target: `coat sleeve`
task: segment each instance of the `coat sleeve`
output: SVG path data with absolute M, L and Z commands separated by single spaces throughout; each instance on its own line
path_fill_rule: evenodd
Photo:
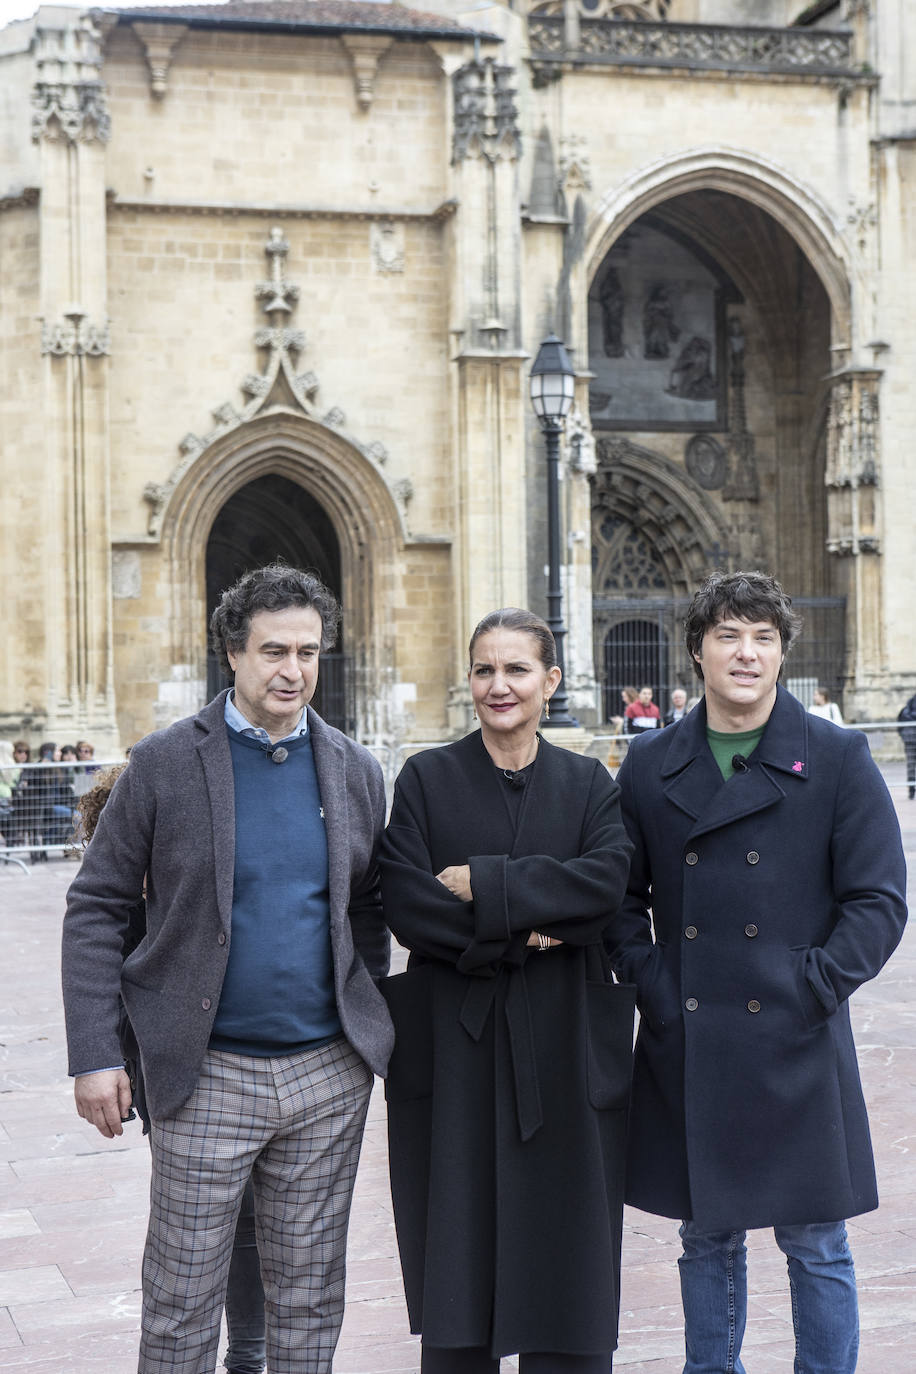
M 99 818 L 98 825 L 68 892 L 62 935 L 62 985 L 69 1056 L 69 1072 L 73 1075 L 111 1067 L 121 1062 L 118 1001 L 122 968 L 133 912 L 141 896 L 148 865 L 155 809 L 151 791 L 141 786 L 142 765 L 139 745 L 129 766 L 119 778 Z
M 380 851 L 380 865 L 383 906 L 388 925 L 399 942 L 410 951 L 452 964 L 463 972 L 486 977 L 496 975 L 502 962 L 520 963 L 524 950 L 524 938 L 513 943 L 504 929 L 498 937 L 486 942 L 478 939 L 475 918 L 475 903 L 460 900 L 435 877 L 430 850 L 425 799 L 421 780 L 408 759 L 395 787 L 393 806 Z
M 587 797 L 578 855 L 564 860 L 541 854 L 511 859 L 501 855 L 469 858 L 477 938 L 484 944 L 535 930 L 571 944 L 584 945 L 600 941 L 605 930 L 613 928 L 625 890 L 631 847 L 621 819 L 619 786 L 596 760 Z
M 838 784 L 831 847 L 835 917 L 834 926 L 824 944 L 806 951 L 805 978 L 825 1014 L 830 1015 L 863 983 L 876 976 L 901 940 L 907 919 L 905 862 L 897 817 L 883 778 L 871 757 L 864 734 L 850 730 L 849 743 Z
M 374 759 L 370 759 L 367 780 L 371 810 L 373 839 L 371 861 L 363 873 L 353 879 L 348 912 L 353 936 L 354 946 L 361 956 L 371 977 L 377 980 L 387 975 L 390 964 L 390 935 L 383 915 L 377 857 L 378 847 L 384 827 L 385 801 L 384 784 L 380 768 Z
M 633 847 L 626 890 L 617 922 L 605 935 L 604 942 L 616 975 L 621 981 L 636 984 L 639 1011 L 658 1027 L 680 1011 L 677 989 L 654 987 L 661 967 L 653 937 L 651 910 L 652 873 L 640 817 L 641 805 L 646 804 L 640 796 L 640 775 L 639 760 L 643 744 L 637 740 L 630 748 L 618 774 L 620 787 L 623 822 Z

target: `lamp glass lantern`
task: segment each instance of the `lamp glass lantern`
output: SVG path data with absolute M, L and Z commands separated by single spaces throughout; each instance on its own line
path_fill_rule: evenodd
M 562 423 L 570 411 L 574 399 L 575 373 L 567 352 L 561 340 L 551 333 L 542 343 L 530 373 L 530 397 L 532 405 L 540 423 L 548 425 Z

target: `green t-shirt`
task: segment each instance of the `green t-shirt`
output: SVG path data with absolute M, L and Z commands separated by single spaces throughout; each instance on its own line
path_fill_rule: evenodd
M 746 759 L 751 755 L 758 744 L 765 728 L 765 724 L 755 730 L 735 733 L 716 731 L 707 726 L 706 734 L 710 749 L 723 777 L 727 781 L 736 770 L 732 767 L 732 759 L 738 753 Z

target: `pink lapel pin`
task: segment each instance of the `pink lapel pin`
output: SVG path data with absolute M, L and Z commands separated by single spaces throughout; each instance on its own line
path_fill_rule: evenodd
M 792 771 L 796 773 L 802 773 L 804 765 L 802 761 L 796 760 L 792 766 Z

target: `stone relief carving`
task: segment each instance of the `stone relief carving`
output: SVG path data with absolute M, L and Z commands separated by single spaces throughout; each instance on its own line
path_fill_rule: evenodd
M 297 371 L 297 358 L 306 348 L 306 333 L 287 322 L 300 297 L 299 287 L 287 280 L 286 271 L 289 244 L 281 227 L 272 227 L 264 250 L 270 267 L 269 280 L 255 284 L 254 293 L 270 323 L 257 329 L 253 339 L 255 347 L 268 355 L 261 373 L 250 372 L 241 380 L 240 389 L 249 400 L 239 409 L 230 401 L 224 402 L 211 411 L 216 426 L 200 436 L 190 431 L 178 444 L 181 457 L 165 483 L 148 482 L 141 493 L 148 507 L 147 533 L 154 538 L 159 536 L 166 507 L 180 480 L 211 443 L 245 423 L 271 404 L 289 406 L 290 400 L 310 419 L 339 431 L 346 425 L 343 409 L 335 405 L 321 418 L 313 403 L 320 384 L 314 371 Z M 364 445 L 352 440 L 370 460 L 380 465 L 387 459 L 387 450 L 377 441 Z
M 32 115 L 31 126 L 32 140 L 63 140 L 71 142 L 108 141 L 111 130 L 106 91 L 101 79 L 103 33 L 88 14 L 81 14 L 74 24 L 61 22 L 55 27 L 40 24 L 35 30 L 34 55 L 36 78 L 31 94 Z
M 521 139 L 513 83 L 515 69 L 510 66 L 500 65 L 491 57 L 467 63 L 456 71 L 452 77 L 454 102 L 453 164 L 476 157 L 492 162 L 517 159 L 521 151 Z
M 724 485 L 728 471 L 728 460 L 724 449 L 712 435 L 700 434 L 691 437 L 686 446 L 685 453 L 685 465 L 690 475 L 705 490 L 718 490 Z
M 700 336 L 693 336 L 682 349 L 671 371 L 667 391 L 672 395 L 691 401 L 705 401 L 715 398 L 717 391 L 716 382 L 711 370 L 712 345 L 709 340 Z
M 590 190 L 592 185 L 590 160 L 585 137 L 580 134 L 572 134 L 561 138 L 558 174 L 558 188 L 561 192 Z
M 580 17 L 588 19 L 610 18 L 616 21 L 624 20 L 643 22 L 655 20 L 662 22 L 666 20 L 671 8 L 671 0 L 644 0 L 640 3 L 629 0 L 578 0 L 578 10 Z M 533 5 L 531 13 L 538 15 L 562 15 L 564 8 L 564 0 L 546 0 L 546 3 Z
M 403 224 L 390 221 L 371 222 L 369 228 L 371 261 L 374 272 L 383 275 L 404 273 L 405 267 L 405 233 Z
M 97 357 L 110 355 L 110 330 L 108 321 L 101 325 L 93 324 L 87 316 L 75 311 L 68 314 L 63 320 L 52 323 L 41 319 L 41 354 L 57 356 L 76 356 L 81 355 Z
M 670 24 L 654 19 L 623 17 L 619 10 L 613 15 L 582 14 L 576 55 L 580 57 L 594 56 L 604 64 L 636 65 L 764 72 L 792 72 L 839 77 L 843 73 L 855 74 L 854 36 L 851 32 L 790 27 L 735 26 L 708 24 Z M 532 57 L 549 67 L 544 58 L 563 59 L 569 48 L 564 18 L 559 7 L 554 13 L 536 12 L 528 18 L 528 32 Z
M 827 487 L 828 525 L 827 549 L 840 557 L 880 553 L 881 545 L 877 527 L 878 514 L 875 493 L 880 478 L 879 428 L 879 395 L 880 372 L 848 369 L 834 376 L 829 401 L 825 482 Z

